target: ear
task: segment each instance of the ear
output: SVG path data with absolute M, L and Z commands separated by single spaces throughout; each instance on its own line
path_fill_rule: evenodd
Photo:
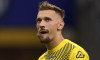
M 58 29 L 56 30 L 62 30 L 64 26 L 64 21 L 62 19 L 58 24 Z

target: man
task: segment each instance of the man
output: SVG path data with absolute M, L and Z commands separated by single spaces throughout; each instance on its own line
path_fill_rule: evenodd
M 51 4 L 46 1 L 42 2 L 39 4 L 39 11 L 37 17 L 37 28 L 38 32 L 37 34 L 41 42 L 42 43 L 46 46 L 47 50 L 44 54 L 40 56 L 38 60 L 89 60 L 89 57 L 85 50 L 81 47 L 67 39 L 63 39 L 65 38 L 63 37 L 61 32 L 64 26 L 64 20 L 63 22 L 64 16 L 64 12 L 65 14 L 64 10 L 63 10 L 56 6 Z

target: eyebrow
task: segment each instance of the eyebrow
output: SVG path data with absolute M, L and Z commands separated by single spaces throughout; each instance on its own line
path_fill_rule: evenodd
M 47 20 L 45 19 L 51 20 L 51 18 L 47 17 L 42 18 L 45 20 Z M 41 18 L 37 18 L 37 20 L 41 20 Z
M 37 20 L 41 20 L 42 18 L 41 17 L 37 17 Z
M 48 17 L 44 17 L 45 21 L 47 18 L 47 20 L 51 20 L 52 19 Z

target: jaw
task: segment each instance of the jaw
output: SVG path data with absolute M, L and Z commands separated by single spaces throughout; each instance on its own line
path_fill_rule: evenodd
M 46 44 L 50 42 L 50 41 L 49 37 L 45 38 L 38 37 L 40 38 L 40 42 L 42 43 L 46 43 Z
M 42 35 L 38 34 L 38 36 L 40 40 L 41 43 L 49 43 L 50 40 L 48 34 L 44 34 Z

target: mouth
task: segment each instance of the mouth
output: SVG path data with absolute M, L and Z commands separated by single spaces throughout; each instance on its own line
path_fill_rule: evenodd
M 47 34 L 49 32 L 47 31 L 40 31 L 39 33 L 40 35 Z

